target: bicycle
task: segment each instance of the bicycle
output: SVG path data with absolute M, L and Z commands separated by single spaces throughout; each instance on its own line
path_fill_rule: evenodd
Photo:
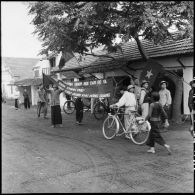
M 107 104 L 104 98 L 101 99 L 97 99 L 99 100 L 95 103 L 94 108 L 94 112 L 93 110 L 94 117 L 98 120 L 104 119 L 110 111 L 109 103 L 107 99 Z
M 127 138 L 132 140 L 134 144 L 140 145 L 144 144 L 147 140 L 148 139 L 151 127 L 149 122 L 144 120 L 144 118 L 140 116 L 137 112 L 138 111 L 131 111 L 130 120 L 130 124 L 131 124 L 128 130 L 126 130 L 118 116 L 122 113 L 119 112 L 120 107 L 119 109 L 118 107 L 116 113 L 113 108 L 109 114 L 108 112 L 108 117 L 104 120 L 102 129 L 104 137 L 107 139 L 112 139 L 116 136 L 120 136 L 124 134 Z M 119 133 L 120 129 L 121 126 L 122 128 L 123 133 Z

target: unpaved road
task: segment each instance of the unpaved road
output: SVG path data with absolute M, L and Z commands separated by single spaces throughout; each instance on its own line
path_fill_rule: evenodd
M 169 131 L 162 135 L 172 147 L 173 155 L 167 155 L 167 151 L 160 146 L 156 145 L 156 154 L 146 154 L 147 146 L 138 146 L 123 137 L 117 137 L 112 140 L 106 140 L 103 136 L 101 130 L 102 121 L 96 121 L 92 115 L 85 113 L 84 118 L 84 125 L 80 126 L 75 124 L 75 115 L 63 115 L 63 128 L 51 128 L 50 120 L 45 120 L 42 118 L 37 118 L 35 109 L 27 110 L 16 110 L 9 105 L 3 104 L 2 107 L 2 193 L 44 193 L 85 192 L 169 192 L 193 192 L 194 187 L 193 172 L 193 142 L 192 138 L 187 130 L 190 124 L 186 123 L 175 127 L 170 127 Z

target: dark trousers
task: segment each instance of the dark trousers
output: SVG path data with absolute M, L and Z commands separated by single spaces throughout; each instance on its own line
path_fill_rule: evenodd
M 51 106 L 51 119 L 52 125 L 62 124 L 62 118 L 60 105 L 54 105 L 56 106 Z
M 170 116 L 169 118 L 170 115 L 169 110 L 171 109 L 167 106 L 163 106 L 163 108 L 166 113 L 168 117 L 169 120 Z M 165 123 L 165 119 L 161 114 L 161 119 L 163 123 Z
M 27 110 L 28 107 L 30 110 L 30 103 L 29 98 L 24 98 L 24 106 Z
M 80 124 L 82 122 L 83 116 L 83 110 L 76 110 L 76 122 L 77 120 Z
M 46 102 L 38 102 L 39 109 L 38 112 L 38 117 L 40 117 L 41 109 L 43 109 L 44 117 L 46 117 L 47 113 L 47 107 Z
M 18 99 L 15 99 L 15 108 L 19 108 L 18 101 Z
M 150 121 L 151 127 L 151 128 L 150 132 L 149 137 L 146 144 L 147 145 L 151 147 L 154 147 L 156 142 L 157 143 L 159 143 L 157 144 L 164 146 L 164 144 L 166 144 L 165 140 L 164 140 L 159 131 L 159 122 L 157 121 Z

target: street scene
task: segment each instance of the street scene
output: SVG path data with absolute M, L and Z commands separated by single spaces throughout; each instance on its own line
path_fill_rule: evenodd
M 172 146 L 173 154 L 168 155 L 166 150 L 160 146 L 156 147 L 157 154 L 147 154 L 147 145 L 140 146 L 136 145 L 124 137 L 117 137 L 112 140 L 107 140 L 103 137 L 102 130 L 102 122 L 97 121 L 88 113 L 85 114 L 82 126 L 75 125 L 74 116 L 62 113 L 63 119 L 63 128 L 59 128 L 53 129 L 49 121 L 42 118 L 36 118 L 36 109 L 26 110 L 15 110 L 12 106 L 4 104 L 2 108 L 2 193 L 43 193 L 84 192 L 127 192 L 131 193 L 135 192 L 178 193 L 192 193 L 194 188 L 193 157 L 193 140 L 188 130 L 189 126 L 189 122 L 175 126 L 171 126 L 167 132 L 162 133 L 168 143 Z
M 195 106 L 194 41 L 194 1 L 145 1 L 91 2 L 67 2 L 33 1 L 15 2 L 1 1 L 2 44 L 1 63 L 2 146 L 2 194 L 45 193 L 124 193 L 194 193 L 194 124 Z

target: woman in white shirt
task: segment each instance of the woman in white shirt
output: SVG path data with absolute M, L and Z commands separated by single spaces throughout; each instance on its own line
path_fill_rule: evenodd
M 136 109 L 137 104 L 136 99 L 134 94 L 127 91 L 126 88 L 122 87 L 119 92 L 123 94 L 121 98 L 120 98 L 118 102 L 110 106 L 111 108 L 115 106 L 120 107 L 125 106 L 125 110 L 124 121 L 126 130 L 128 130 L 130 126 L 130 123 L 131 111 L 135 111 Z

